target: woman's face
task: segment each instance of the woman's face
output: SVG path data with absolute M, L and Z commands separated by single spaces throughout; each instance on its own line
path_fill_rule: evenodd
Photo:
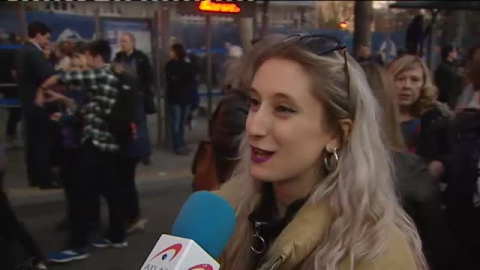
M 251 99 L 251 105 L 246 124 L 246 129 L 251 151 L 251 174 L 254 179 L 262 181 L 273 182 L 295 179 L 307 175 L 314 175 L 321 164 L 321 157 L 326 144 L 333 140 L 333 134 L 325 124 L 323 107 L 312 92 L 311 82 L 307 74 L 298 63 L 289 60 L 279 59 L 272 59 L 265 62 L 256 73 L 252 82 Z
M 424 86 L 423 71 L 421 67 L 414 67 L 416 68 L 406 70 L 399 73 L 394 79 L 395 86 L 396 90 L 397 103 L 401 106 L 410 107 L 419 99 L 421 92 L 422 87 Z
M 72 69 L 77 70 L 81 70 L 85 69 L 86 65 L 86 61 L 85 56 L 81 54 L 76 54 L 72 59 L 72 64 L 71 62 Z

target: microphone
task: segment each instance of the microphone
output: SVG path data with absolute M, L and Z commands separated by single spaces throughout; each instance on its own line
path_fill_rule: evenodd
M 172 231 L 172 235 L 163 234 L 157 242 L 147 259 L 140 270 L 217 270 L 221 267 L 215 259 L 221 254 L 232 234 L 235 226 L 235 212 L 228 202 L 219 196 L 207 191 L 200 191 L 192 194 L 184 204 L 181 209 L 173 225 Z

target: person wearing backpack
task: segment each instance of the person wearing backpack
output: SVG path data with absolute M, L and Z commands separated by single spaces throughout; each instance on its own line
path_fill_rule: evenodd
M 136 40 L 134 35 L 129 32 L 120 33 L 120 51 L 115 55 L 114 62 L 116 63 L 120 63 L 125 67 L 126 71 L 131 73 L 138 81 L 138 89 L 141 94 L 141 98 L 143 102 L 143 110 L 146 115 L 151 115 L 157 112 L 155 101 L 155 96 L 152 87 L 154 83 L 153 70 L 152 66 L 148 57 L 144 52 L 136 48 Z M 150 154 L 147 156 L 141 157 L 143 164 L 147 165 L 151 164 Z M 148 126 L 146 126 L 147 130 Z
M 73 113 L 80 113 L 83 120 L 83 134 L 74 178 L 72 183 L 74 192 L 72 196 L 72 229 L 65 250 L 58 252 L 49 253 L 47 257 L 50 262 L 64 263 L 88 258 L 90 254 L 90 244 L 98 248 L 114 247 L 119 248 L 128 246 L 126 239 L 126 232 L 124 216 L 124 194 L 122 185 L 118 183 L 119 175 L 120 148 L 121 140 L 128 137 L 128 127 L 122 127 L 122 124 L 127 122 L 130 116 L 129 107 L 121 107 L 128 105 L 127 95 L 128 86 L 119 82 L 123 80 L 116 75 L 109 64 L 111 49 L 107 40 L 97 40 L 88 44 L 85 48 L 87 61 L 91 69 L 83 71 L 71 71 L 52 76 L 43 83 L 37 91 L 35 101 L 38 106 L 42 106 L 45 101 L 60 100 L 61 96 L 48 89 L 57 84 L 72 85 L 82 85 L 88 97 L 87 103 L 83 107 L 68 106 Z M 109 212 L 109 227 L 102 240 L 92 243 L 88 241 L 89 227 L 89 218 L 97 205 L 96 200 L 99 193 L 106 199 Z
M 126 131 L 128 132 L 128 137 L 122 140 L 120 146 L 120 181 L 124 194 L 124 208 L 127 233 L 130 234 L 144 229 L 147 220 L 141 217 L 138 195 L 135 180 L 136 168 L 141 160 L 151 155 L 151 147 L 146 114 L 146 105 L 144 97 L 145 92 L 132 80 L 132 90 L 128 96 L 123 95 L 118 98 L 123 97 L 125 102 L 131 102 L 128 104 L 129 110 L 125 110 L 125 106 L 122 107 L 118 106 L 114 107 L 112 114 L 118 113 L 114 109 L 122 112 L 129 111 L 130 114 L 123 125 L 127 124 L 131 129 Z M 115 63 L 113 66 L 120 79 L 124 78 L 125 66 L 120 63 Z M 119 93 L 125 93 L 123 90 Z

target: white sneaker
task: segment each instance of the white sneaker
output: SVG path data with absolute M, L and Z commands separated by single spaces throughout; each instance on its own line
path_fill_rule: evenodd
M 139 219 L 134 223 L 129 226 L 126 231 L 127 234 L 132 234 L 136 232 L 141 231 L 145 229 L 145 226 L 147 222 L 147 219 Z

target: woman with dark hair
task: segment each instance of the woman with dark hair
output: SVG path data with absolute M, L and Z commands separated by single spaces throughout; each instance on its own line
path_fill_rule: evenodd
M 184 138 L 184 129 L 186 118 L 186 113 L 189 105 L 192 103 L 190 90 L 195 81 L 195 74 L 193 65 L 186 61 L 186 52 L 184 46 L 180 44 L 173 44 L 170 49 L 169 54 L 170 60 L 166 65 L 165 69 L 167 89 L 167 105 L 171 119 L 170 124 L 173 147 L 174 152 L 180 155 L 185 155 L 189 152 L 185 145 Z

